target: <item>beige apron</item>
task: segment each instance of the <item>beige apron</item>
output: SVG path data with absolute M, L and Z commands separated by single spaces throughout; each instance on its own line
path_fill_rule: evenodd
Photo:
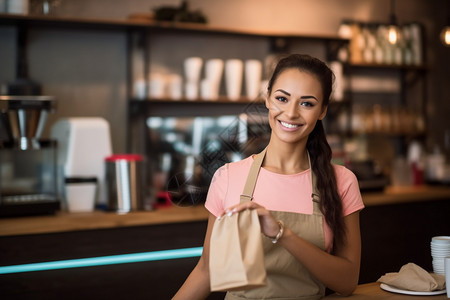
M 270 239 L 264 238 L 263 243 L 265 258 L 265 263 L 267 274 L 267 285 L 262 287 L 246 291 L 228 292 L 225 298 L 227 300 L 258 299 L 288 300 L 305 299 L 319 299 L 323 297 L 325 293 L 325 286 L 320 282 L 296 259 L 285 249 L 278 244 L 273 244 Z M 283 221 L 286 227 L 299 236 L 324 250 L 325 246 L 323 222 L 323 216 L 320 209 L 319 195 L 316 188 L 315 181 L 315 176 L 311 170 L 313 211 L 312 215 L 289 212 L 271 211 L 275 219 Z M 250 170 L 245 188 L 243 194 L 247 201 L 252 199 L 253 190 L 256 184 L 257 177 L 265 155 L 265 149 L 260 154 L 256 155 Z M 243 200 L 243 196 L 241 196 L 241 203 Z

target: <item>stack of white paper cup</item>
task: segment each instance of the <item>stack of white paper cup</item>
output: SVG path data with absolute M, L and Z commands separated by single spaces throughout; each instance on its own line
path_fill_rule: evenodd
M 444 261 L 445 261 L 445 274 L 446 282 L 447 298 L 450 298 L 450 256 L 448 257 L 446 257 Z
M 445 273 L 445 258 L 450 256 L 450 236 L 437 236 L 432 238 L 431 245 L 432 262 L 433 268 L 434 273 L 444 275 Z
M 235 101 L 239 100 L 241 96 L 243 73 L 244 64 L 242 60 L 236 59 L 228 59 L 225 63 L 225 76 L 226 90 L 227 96 L 230 100 Z
M 181 76 L 182 75 L 174 74 L 167 75 L 168 95 L 169 98 L 174 100 L 178 100 L 182 98 L 182 91 L 183 89 L 182 84 L 183 80 Z
M 255 59 L 245 60 L 245 72 L 246 94 L 248 98 L 252 100 L 256 99 L 259 95 L 261 88 L 262 65 L 261 61 Z
M 189 57 L 184 60 L 185 83 L 185 97 L 189 100 L 194 100 L 198 99 L 199 91 L 198 93 L 199 88 L 199 84 L 202 67 L 203 63 L 203 59 L 199 57 Z
M 220 59 L 211 59 L 205 62 L 205 78 L 201 82 L 201 98 L 208 100 L 216 100 L 219 98 L 219 94 L 220 82 L 221 82 L 224 65 L 224 61 Z
M 160 99 L 165 97 L 166 95 L 166 84 L 167 84 L 166 80 L 167 80 L 165 75 L 158 73 L 152 73 L 151 75 L 150 73 L 149 84 L 149 94 L 151 98 L 153 98 Z

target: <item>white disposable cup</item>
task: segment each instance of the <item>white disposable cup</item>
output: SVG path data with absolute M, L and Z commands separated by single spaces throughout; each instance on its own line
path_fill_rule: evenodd
M 450 257 L 446 257 L 445 260 L 445 276 L 446 282 L 447 298 L 450 298 Z
M 66 184 L 66 191 L 67 207 L 68 211 L 73 213 L 80 212 L 91 212 L 94 210 L 96 189 L 97 183 L 76 183 L 74 184 Z
M 205 62 L 205 78 L 214 83 L 220 83 L 222 77 L 224 65 L 224 61 L 220 59 L 211 59 Z
M 212 91 L 213 85 L 212 81 L 211 81 L 207 79 L 203 79 L 201 82 L 200 87 L 200 97 L 204 100 L 210 100 L 212 97 Z
M 202 58 L 198 57 L 190 57 L 185 59 L 184 64 L 184 70 L 187 83 L 188 82 L 194 83 L 198 84 L 200 79 L 201 70 L 203 63 L 203 62 Z
M 251 60 L 245 60 L 245 81 L 246 93 L 247 97 L 253 100 L 257 98 L 259 94 L 261 88 L 262 66 L 262 62 L 258 60 L 253 59 Z
M 201 81 L 200 88 L 200 94 L 202 99 L 205 100 L 217 100 L 219 97 L 219 83 L 217 82 L 212 81 L 206 78 Z
M 195 100 L 199 98 L 198 96 L 199 92 L 198 94 L 199 87 L 198 89 L 198 83 L 192 82 L 185 82 L 185 95 L 186 99 L 191 100 Z
M 205 78 L 203 82 L 202 80 L 201 86 L 201 90 L 202 98 L 207 98 L 207 100 L 217 100 L 219 96 L 219 92 L 224 66 L 224 61 L 220 59 L 209 59 L 205 64 Z M 207 92 L 208 95 L 204 95 L 203 92 Z
M 149 84 L 149 93 L 150 97 L 155 98 L 161 98 L 165 97 L 166 85 L 166 79 L 164 75 L 160 74 L 152 74 L 150 75 Z
M 134 89 L 133 94 L 134 98 L 141 100 L 145 99 L 146 97 L 146 83 L 144 79 L 139 79 L 134 82 Z
M 225 62 L 226 90 L 227 96 L 230 100 L 234 101 L 239 99 L 241 95 L 242 84 L 243 74 L 243 61 L 238 59 L 230 59 Z
M 182 98 L 182 93 L 183 87 L 182 82 L 182 78 L 180 75 L 176 74 L 172 74 L 168 76 L 168 83 L 167 81 L 168 89 L 168 94 L 169 98 L 174 100 L 178 100 Z

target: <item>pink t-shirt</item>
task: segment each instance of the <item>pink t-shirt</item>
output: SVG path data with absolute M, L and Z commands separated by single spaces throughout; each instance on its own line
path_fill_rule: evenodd
M 262 168 L 261 167 L 253 195 L 253 200 L 267 209 L 274 211 L 280 211 L 293 212 L 305 214 L 312 214 L 313 210 L 313 203 L 311 197 L 312 191 L 311 174 L 309 169 L 297 174 L 288 175 L 278 174 Z M 243 190 L 250 167 L 253 161 L 253 156 L 240 161 L 226 164 L 217 170 L 214 175 L 211 182 L 208 193 L 205 206 L 211 213 L 217 217 L 228 207 L 238 204 L 240 200 L 240 196 Z M 364 208 L 356 176 L 348 169 L 339 165 L 334 165 L 337 181 L 338 192 L 342 199 L 343 211 L 343 215 L 346 216 L 354 212 Z M 324 225 L 325 245 L 328 252 L 332 249 L 332 231 L 324 220 Z

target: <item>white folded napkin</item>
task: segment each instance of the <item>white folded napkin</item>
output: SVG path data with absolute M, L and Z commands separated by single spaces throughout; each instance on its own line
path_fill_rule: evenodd
M 394 287 L 401 289 L 414 291 L 427 292 L 445 289 L 445 276 L 432 273 L 429 273 L 425 270 L 419 266 L 413 263 L 409 263 L 401 267 L 399 273 L 388 273 L 380 277 L 377 281 L 388 285 Z

